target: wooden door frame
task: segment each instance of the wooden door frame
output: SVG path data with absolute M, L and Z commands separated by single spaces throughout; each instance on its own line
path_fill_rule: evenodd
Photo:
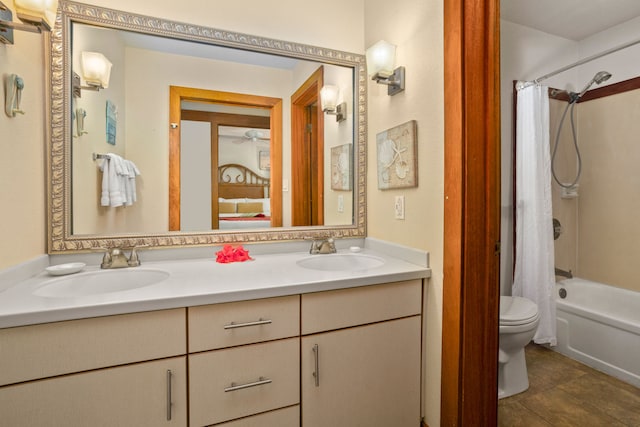
M 169 91 L 169 231 L 180 230 L 180 132 L 181 102 L 186 101 L 210 103 L 240 107 L 262 108 L 270 110 L 270 127 L 271 131 L 270 158 L 271 165 L 270 176 L 270 200 L 272 208 L 271 215 L 272 226 L 282 226 L 282 132 L 283 124 L 282 99 L 269 97 L 176 86 L 170 86 Z M 273 209 L 279 205 L 280 209 Z
M 320 225 L 324 223 L 324 170 L 321 166 L 316 169 L 316 174 L 314 193 L 318 194 L 318 199 L 313 205 L 314 215 L 310 215 L 309 204 L 309 195 L 302 190 L 309 187 L 308 178 L 303 171 L 310 168 L 304 147 L 305 123 L 305 108 L 312 102 L 319 103 L 321 90 L 324 84 L 323 69 L 322 65 L 295 91 L 291 98 L 291 157 L 292 161 L 291 174 L 291 211 L 292 225 L 309 225 L 310 218 L 315 216 Z M 316 157 L 318 165 L 324 165 L 324 113 L 318 105 L 316 116 L 317 127 L 316 136 Z
M 444 63 L 445 131 L 444 260 L 442 338 L 441 426 L 491 426 L 497 424 L 497 370 L 499 314 L 500 131 L 499 0 L 445 0 L 444 5 Z
M 181 120 L 185 120 L 198 121 L 210 123 L 211 131 L 210 135 L 211 155 L 211 160 L 210 164 L 211 174 L 210 178 L 211 184 L 211 229 L 219 229 L 219 223 L 218 200 L 219 195 L 218 188 L 218 176 L 219 158 L 218 154 L 219 134 L 219 126 L 229 126 L 258 129 L 270 129 L 270 118 L 266 116 L 261 116 L 211 112 L 195 110 L 181 110 Z M 278 211 L 273 217 L 281 217 L 281 206 L 271 206 L 272 211 Z M 271 226 L 277 226 L 272 223 Z

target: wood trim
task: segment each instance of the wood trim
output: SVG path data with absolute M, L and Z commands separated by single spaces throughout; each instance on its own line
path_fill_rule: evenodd
M 444 2 L 445 124 L 444 290 L 443 298 L 441 426 L 497 425 L 497 373 L 499 302 L 499 196 L 500 103 L 499 60 L 499 0 L 455 0 Z
M 633 90 L 640 89 L 640 77 L 636 77 L 631 79 L 596 88 L 588 91 L 583 96 L 578 102 L 578 103 L 618 94 Z
M 516 186 L 516 168 L 517 156 L 516 152 L 517 146 L 517 130 L 516 126 L 517 112 L 517 81 L 513 80 L 512 107 L 512 133 L 510 142 L 512 149 L 512 168 L 513 172 L 512 179 L 512 204 L 514 207 L 517 199 Z M 512 211 L 512 246 L 511 250 L 512 258 L 512 274 L 511 278 L 513 279 L 515 272 L 515 265 L 516 259 L 515 255 L 516 245 L 516 211 L 515 207 Z M 553 92 L 550 88 L 549 93 Z M 503 139 L 502 144 L 506 143 Z
M 315 110 L 314 130 L 316 134 L 316 149 L 314 155 L 316 159 L 316 165 L 311 165 L 310 158 L 305 142 L 306 107 L 319 103 L 320 91 L 324 84 L 323 73 L 324 69 L 321 65 L 295 92 L 291 98 L 291 156 L 292 160 L 291 175 L 291 198 L 292 226 L 311 225 L 324 225 L 324 168 L 314 166 L 324 165 L 324 114 L 319 106 Z M 310 186 L 310 181 L 316 184 L 309 195 L 307 190 Z M 315 180 L 311 180 L 311 175 L 306 171 L 311 171 L 315 176 Z M 316 201 L 310 207 L 310 196 Z
M 181 101 L 185 100 L 195 102 L 212 103 L 235 106 L 270 109 L 271 146 L 270 150 L 271 166 L 270 177 L 271 181 L 270 196 L 272 208 L 271 217 L 271 223 L 273 227 L 282 227 L 282 117 L 282 99 L 261 96 L 175 86 L 170 86 L 169 113 L 169 123 L 179 124 L 174 128 L 169 126 L 169 231 L 175 231 L 180 229 L 180 137 Z

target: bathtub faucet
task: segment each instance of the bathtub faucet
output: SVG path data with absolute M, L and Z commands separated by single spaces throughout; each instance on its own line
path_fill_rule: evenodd
M 555 268 L 555 275 L 558 276 L 564 277 L 569 279 L 573 278 L 573 276 L 571 270 L 567 271 L 557 268 Z

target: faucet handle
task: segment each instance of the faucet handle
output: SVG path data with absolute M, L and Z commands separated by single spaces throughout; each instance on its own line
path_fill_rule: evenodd
M 104 255 L 102 260 L 101 267 L 103 269 L 108 268 L 111 266 L 112 262 L 112 254 L 110 249 L 106 248 L 102 248 L 100 249 L 104 251 Z
M 129 258 L 128 261 L 128 266 L 133 267 L 139 266 L 140 265 L 140 261 L 135 247 L 131 249 L 131 253 Z
M 128 261 L 128 266 L 132 267 L 136 267 L 140 265 L 141 263 L 138 254 L 137 249 L 148 247 L 148 245 L 141 245 L 135 246 L 135 245 L 130 248 L 131 252 Z

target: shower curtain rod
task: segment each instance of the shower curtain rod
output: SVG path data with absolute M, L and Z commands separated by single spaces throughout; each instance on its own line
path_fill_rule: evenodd
M 518 85 L 521 89 L 532 85 L 537 84 L 541 81 L 573 68 L 616 52 L 627 48 L 640 43 L 640 39 L 638 39 L 627 43 L 604 51 L 594 55 L 588 57 L 551 72 L 531 81 L 526 82 L 522 85 Z

